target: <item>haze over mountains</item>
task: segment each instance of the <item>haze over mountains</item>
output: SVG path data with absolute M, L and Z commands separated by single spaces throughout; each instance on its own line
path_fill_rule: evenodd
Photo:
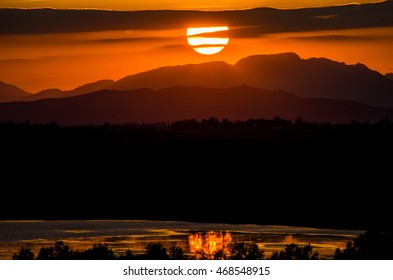
M 23 100 L 31 96 L 31 93 L 29 93 L 13 85 L 7 84 L 0 81 L 0 102 L 10 102 L 19 100 Z
M 213 12 L 189 11 L 150 11 L 128 12 L 89 10 L 19 9 L 0 9 L 0 80 L 13 82 L 33 92 L 49 88 L 34 95 L 7 84 L 0 84 L 0 116 L 3 171 L 16 186 L 51 186 L 53 202 L 48 212 L 48 200 L 42 196 L 39 188 L 12 188 L 16 193 L 8 196 L 11 206 L 0 213 L 22 213 L 16 218 L 24 218 L 40 211 L 55 219 L 73 211 L 79 219 L 89 212 L 100 218 L 145 219 L 152 213 L 163 219 L 208 219 L 215 222 L 236 218 L 239 223 L 298 224 L 309 223 L 351 225 L 375 224 L 380 220 L 391 225 L 389 197 L 386 187 L 391 172 L 386 162 L 392 158 L 392 121 L 379 121 L 387 117 L 393 120 L 393 82 L 390 75 L 381 75 L 391 71 L 393 36 L 393 1 L 379 3 L 290 10 L 263 8 L 246 10 Z M 338 123 L 352 123 L 344 126 L 317 125 L 298 122 L 288 125 L 286 120 L 247 122 L 246 134 L 235 125 L 228 129 L 222 121 L 223 133 L 217 133 L 216 125 L 204 131 L 201 139 L 199 127 L 192 128 L 192 133 L 174 130 L 168 139 L 168 125 L 140 126 L 60 127 L 70 125 L 168 122 L 186 119 L 225 118 L 235 121 L 253 118 L 272 119 L 277 116 L 294 121 L 299 117 L 307 121 Z M 199 56 L 187 43 L 185 28 L 206 25 L 227 25 L 231 30 L 223 35 L 231 39 L 229 44 L 218 56 Z M 207 184 L 215 186 L 212 197 L 221 197 L 209 207 L 188 206 L 183 192 L 177 192 L 177 186 L 198 190 Z M 221 189 L 227 185 L 242 186 L 242 191 L 235 194 Z M 97 185 L 112 186 L 104 195 L 96 190 Z M 363 184 L 373 186 L 367 193 L 356 187 Z M 183 65 L 179 64 L 205 62 L 210 58 L 229 62 L 213 62 Z M 351 121 L 377 122 L 376 126 L 359 124 Z M 56 121 L 60 126 L 33 125 Z M 370 201 L 378 201 L 378 207 L 369 208 Z M 318 222 L 311 218 L 311 212 L 318 214 Z M 248 55 L 281 52 L 275 55 Z M 195 193 L 196 201 L 204 194 Z M 77 88 L 65 91 L 56 88 Z M 319 191 L 310 192 L 308 186 Z
M 231 31 L 219 35 L 230 37 L 230 42 L 227 48 L 212 59 L 225 61 L 232 64 L 244 57 L 260 53 L 296 52 L 302 57 L 324 57 L 352 64 L 360 62 L 384 74 L 391 71 L 393 40 L 393 1 L 360 5 L 354 4 L 343 6 L 283 10 L 268 8 L 259 8 L 244 10 L 206 11 L 157 10 L 149 11 L 126 11 L 31 9 L 0 9 L 0 52 L 0 80 L 19 86 L 27 91 L 35 93 L 43 89 L 54 88 L 71 89 L 84 84 L 102 79 L 117 79 L 132 73 L 137 73 L 164 66 L 206 62 L 210 58 L 197 55 L 187 43 L 186 36 L 186 28 L 199 25 L 227 25 Z
M 242 59 L 234 65 L 230 65 L 223 62 L 213 62 L 201 64 L 170 67 L 166 67 L 126 77 L 114 83 L 109 89 L 124 90 L 142 88 L 148 88 L 157 89 L 179 85 L 198 85 L 208 87 L 226 88 L 245 84 L 255 87 L 272 90 L 280 89 L 294 94 L 299 97 L 316 98 L 335 98 L 362 102 L 372 106 L 393 107 L 393 84 L 391 80 L 361 64 L 353 65 L 348 65 L 322 58 L 302 59 L 294 53 L 286 53 L 273 55 L 256 55 Z
M 58 89 L 49 89 L 41 91 L 35 94 L 32 94 L 22 100 L 28 101 L 31 101 L 49 98 L 63 98 L 75 96 L 89 93 L 97 91 L 108 88 L 115 82 L 112 80 L 101 80 L 99 81 L 83 85 L 72 90 L 67 91 L 63 91 Z
M 2 83 L 0 89 L 0 102 L 15 101 L 29 101 L 47 98 L 61 98 L 75 96 L 105 89 L 122 90 L 127 90 L 143 88 L 159 89 L 181 85 L 220 88 L 228 88 L 236 86 L 245 85 L 272 90 L 279 89 L 290 92 L 299 97 L 318 98 L 333 98 L 357 101 L 374 106 L 393 107 L 393 83 L 388 73 L 385 77 L 376 71 L 372 71 L 362 64 L 348 65 L 323 58 L 302 59 L 294 53 L 283 53 L 272 55 L 256 55 L 242 59 L 233 66 L 224 62 L 210 62 L 206 63 L 164 67 L 128 76 L 117 81 L 109 80 L 103 80 L 81 86 L 73 90 L 67 91 L 62 91 L 58 89 L 48 89 L 32 95 L 16 87 Z
M 32 95 L 10 85 L 0 84 L 1 101 L 23 100 L 30 101 L 45 99 L 35 102 L 21 102 L 0 104 L 0 121 L 12 121 L 22 122 L 28 120 L 35 123 L 56 121 L 62 124 L 82 124 L 111 122 L 115 123 L 171 121 L 190 118 L 207 118 L 211 117 L 236 119 L 259 118 L 272 118 L 278 115 L 285 118 L 294 119 L 299 116 L 311 121 L 349 122 L 353 120 L 364 121 L 377 121 L 388 116 L 393 116 L 393 109 L 376 108 L 372 106 L 393 108 L 393 81 L 361 64 L 348 65 L 323 58 L 302 59 L 293 52 L 273 55 L 256 55 L 245 58 L 233 65 L 222 62 L 213 62 L 189 65 L 164 67 L 125 77 L 117 81 L 103 80 L 82 86 L 70 91 L 51 89 Z
M 111 123 L 148 122 L 174 121 L 184 119 L 200 119 L 214 117 L 221 119 L 242 120 L 252 118 L 264 118 L 269 119 L 278 116 L 288 119 L 293 120 L 300 116 L 305 120 L 319 122 L 331 122 L 335 123 L 356 121 L 378 121 L 386 117 L 393 117 L 393 109 L 374 108 L 357 102 L 328 99 L 300 99 L 291 94 L 281 91 L 270 91 L 244 86 L 225 89 L 217 89 L 192 86 L 178 86 L 159 90 L 143 89 L 124 91 L 105 90 L 94 93 L 60 99 L 48 99 L 32 102 L 0 103 L 0 121 L 7 121 L 12 120 L 18 122 L 29 121 L 33 123 L 47 123 L 55 121 L 63 125 L 78 125 Z

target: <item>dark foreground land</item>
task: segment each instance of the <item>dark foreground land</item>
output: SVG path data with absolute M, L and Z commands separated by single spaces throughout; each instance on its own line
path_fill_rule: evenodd
M 393 149 L 393 123 L 387 119 L 374 124 L 356 123 L 338 125 L 309 123 L 299 119 L 294 123 L 278 118 L 271 120 L 252 120 L 236 122 L 211 118 L 200 122 L 193 120 L 181 121 L 170 124 L 138 125 L 134 124 L 68 127 L 60 127 L 55 124 L 41 125 L 6 123 L 0 124 L 2 199 L 0 206 L 0 219 L 155 219 L 215 222 L 272 224 L 369 229 L 392 229 L 390 192 Z

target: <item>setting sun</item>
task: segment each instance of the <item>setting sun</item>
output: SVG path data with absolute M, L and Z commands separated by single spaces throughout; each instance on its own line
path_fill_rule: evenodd
M 389 158 L 393 158 L 393 0 L 143 0 L 0 0 L 0 132 L 2 192 L 7 196 L 0 205 L 0 279 L 31 279 L 52 280 L 54 267 L 42 271 L 45 260 L 117 260 L 123 262 L 112 275 L 116 278 L 147 276 L 181 276 L 181 267 L 168 265 L 166 260 L 226 260 L 218 266 L 185 265 L 194 278 L 249 277 L 276 278 L 281 272 L 268 266 L 271 260 L 312 260 L 316 259 L 393 260 L 392 200 L 385 183 L 391 181 Z M 328 268 L 325 278 L 364 278 L 364 269 L 343 265 L 349 274 L 340 275 Z M 76 279 L 107 278 L 108 273 L 93 264 L 81 275 L 63 275 Z M 393 270 L 367 266 L 368 278 L 393 279 Z M 39 260 L 40 269 L 18 268 L 1 262 L 11 260 Z M 164 259 L 165 264 L 156 266 L 141 262 Z M 238 260 L 270 260 L 238 265 Z M 157 273 L 177 269 L 179 273 Z M 61 265 L 55 270 L 63 274 Z M 319 276 L 309 274 L 311 280 Z
M 187 29 L 187 36 L 188 44 L 198 53 L 206 55 L 210 55 L 215 54 L 223 50 L 228 43 L 230 38 L 220 37 L 205 37 L 205 34 L 208 34 L 223 31 L 227 31 L 229 30 L 228 26 L 219 26 L 217 27 L 196 27 Z

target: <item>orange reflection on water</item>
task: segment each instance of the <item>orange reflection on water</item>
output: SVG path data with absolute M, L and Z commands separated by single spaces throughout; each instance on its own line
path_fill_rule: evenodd
M 189 235 L 189 241 L 190 253 L 194 253 L 203 251 L 205 253 L 210 256 L 214 254 L 216 251 L 223 250 L 224 253 L 229 253 L 228 245 L 232 241 L 232 237 L 230 233 L 225 231 L 208 231 L 206 232 L 199 232 Z

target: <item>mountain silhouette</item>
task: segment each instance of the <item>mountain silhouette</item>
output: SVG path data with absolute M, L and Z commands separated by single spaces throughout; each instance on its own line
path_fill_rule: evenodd
M 369 69 L 362 64 L 348 65 L 323 58 L 302 59 L 294 53 L 283 53 L 272 55 L 255 55 L 242 59 L 233 66 L 222 62 L 215 62 L 158 68 L 153 70 L 126 77 L 114 83 L 109 89 L 124 90 L 143 88 L 150 88 L 157 89 L 180 85 L 226 88 L 245 84 L 250 86 L 272 90 L 279 89 L 290 92 L 299 97 L 316 98 L 329 98 L 350 100 L 365 103 L 372 106 L 393 107 L 393 82 L 377 72 Z
M 178 66 L 172 66 L 164 67 L 128 76 L 117 81 L 109 89 L 120 90 L 126 90 L 142 88 L 160 89 L 170 87 L 183 85 L 186 86 L 196 86 L 226 88 L 237 86 L 242 84 L 233 66 L 224 62 L 216 62 L 218 61 L 199 64 L 193 64 Z
M 84 94 L 89 93 L 95 92 L 109 87 L 113 84 L 114 80 L 102 80 L 95 82 L 86 84 L 69 91 L 63 91 L 59 89 L 49 89 L 41 91 L 35 94 L 31 95 L 25 98 L 22 99 L 26 101 L 31 101 L 50 98 L 62 98 L 76 96 Z
M 0 81 L 0 102 L 8 102 L 17 101 L 25 98 L 31 95 L 31 94 L 13 85 L 7 84 Z
M 286 54 L 268 55 L 263 55 L 251 56 L 241 60 L 235 64 L 235 68 L 243 78 L 244 83 L 254 86 L 269 89 L 282 89 L 293 93 L 299 97 L 315 97 L 334 98 L 351 100 L 361 102 L 375 106 L 384 106 L 393 107 L 393 83 L 381 74 L 368 68 L 363 64 L 348 65 L 323 58 L 313 58 L 304 60 L 295 54 L 291 53 Z
M 389 72 L 391 73 L 387 73 L 386 72 L 385 77 L 393 81 L 393 73 Z
M 0 103 L 0 122 L 9 121 L 22 122 L 27 120 L 33 123 L 49 123 L 53 121 L 63 125 L 101 124 L 106 122 L 114 123 L 174 121 L 184 119 L 200 119 L 213 117 L 239 120 L 253 118 L 273 118 L 277 116 L 293 120 L 300 116 L 304 119 L 310 121 L 324 122 L 328 121 L 334 123 L 356 121 L 377 121 L 387 117 L 393 117 L 393 109 L 371 107 L 360 103 L 342 100 L 306 98 L 302 99 L 283 91 L 271 91 L 245 86 L 222 89 L 207 88 L 195 86 L 179 86 L 160 90 L 142 89 L 124 91 L 106 90 L 74 97 L 59 99 L 48 99 L 32 102 Z
M 393 107 L 393 82 L 388 74 L 384 75 L 372 70 L 361 64 L 349 65 L 324 58 L 301 59 L 296 53 L 280 53 L 282 54 L 260 55 L 250 56 L 240 60 L 234 65 L 219 61 L 196 64 L 163 67 L 125 77 L 115 82 L 111 80 L 103 80 L 88 84 L 69 91 L 62 91 L 58 89 L 45 90 L 33 95 L 20 91 L 19 95 L 16 86 L 13 91 L 0 88 L 1 102 L 21 100 L 30 101 L 49 98 L 60 98 L 77 96 L 106 89 L 115 90 L 131 90 L 143 88 L 150 88 L 155 90 L 178 86 L 199 86 L 213 88 L 229 88 L 244 85 L 271 90 L 281 90 L 292 93 L 298 97 L 307 98 L 321 98 L 349 100 L 379 107 Z M 17 92 L 6 98 L 10 92 Z

